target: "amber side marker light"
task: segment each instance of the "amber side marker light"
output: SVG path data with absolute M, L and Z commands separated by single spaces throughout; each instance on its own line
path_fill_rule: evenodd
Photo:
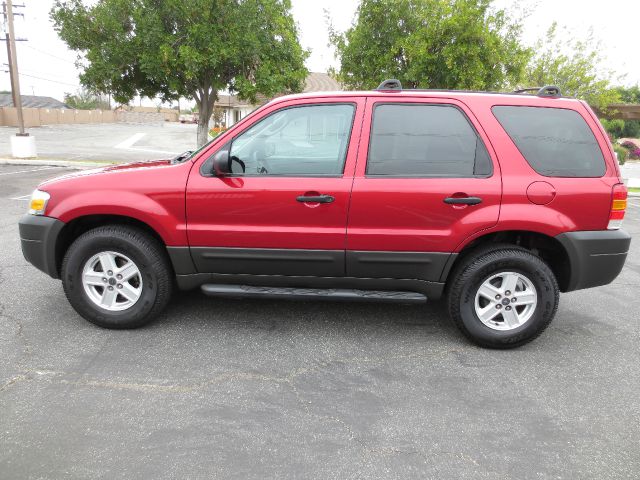
M 621 228 L 627 206 L 627 197 L 628 193 L 626 187 L 622 184 L 615 184 L 612 189 L 612 201 L 608 227 L 609 230 L 615 230 Z
M 32 194 L 29 205 L 29 214 L 34 215 L 44 215 L 49 198 L 50 200 L 50 195 L 46 192 L 35 190 Z

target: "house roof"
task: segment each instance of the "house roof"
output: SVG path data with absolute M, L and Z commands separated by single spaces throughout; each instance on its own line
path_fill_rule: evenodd
M 252 104 L 246 100 L 241 100 L 238 96 L 234 95 L 223 94 L 219 94 L 218 99 L 215 103 L 215 106 L 222 107 L 234 107 L 247 106 L 251 106 Z
M 340 83 L 325 73 L 311 72 L 306 79 L 306 84 L 303 93 L 330 91 L 340 91 L 343 89 Z
M 305 81 L 305 86 L 302 93 L 310 93 L 328 91 L 342 91 L 342 85 L 325 73 L 310 72 Z M 255 105 L 246 100 L 240 99 L 237 95 L 219 94 L 214 106 L 223 107 L 251 107 Z M 267 103 L 270 99 L 258 94 L 256 105 Z
M 22 106 L 25 108 L 69 108 L 66 104 L 51 97 L 43 96 L 25 95 L 21 95 Z M 14 107 L 13 103 L 12 94 L 8 93 L 0 93 L 0 107 Z

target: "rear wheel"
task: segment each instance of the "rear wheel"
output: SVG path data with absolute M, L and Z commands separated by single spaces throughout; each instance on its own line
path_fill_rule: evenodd
M 155 239 L 139 229 L 126 226 L 115 225 L 96 228 L 85 233 L 76 239 L 69 248 L 64 258 L 61 271 L 64 290 L 69 301 L 76 311 L 88 321 L 105 328 L 137 328 L 149 322 L 166 306 L 170 298 L 172 287 L 172 273 L 162 245 Z
M 449 312 L 454 322 L 465 335 L 479 345 L 494 348 L 512 348 L 525 344 L 539 336 L 554 318 L 558 305 L 559 289 L 554 275 L 544 261 L 530 252 L 513 246 L 504 245 L 482 250 L 466 259 L 453 273 L 448 294 Z

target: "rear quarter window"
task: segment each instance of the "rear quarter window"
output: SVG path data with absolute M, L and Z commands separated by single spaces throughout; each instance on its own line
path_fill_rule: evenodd
M 512 106 L 496 106 L 492 109 L 495 116 L 531 167 L 539 174 L 550 177 L 602 177 L 606 170 L 603 154 L 591 129 L 578 112 L 566 109 L 542 107 Z

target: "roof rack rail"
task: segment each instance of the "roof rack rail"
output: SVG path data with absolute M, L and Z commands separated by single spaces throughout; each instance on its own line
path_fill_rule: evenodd
M 388 79 L 384 81 L 377 87 L 377 89 L 375 90 L 382 91 L 398 91 L 403 89 L 400 81 L 396 79 Z
M 537 97 L 558 98 L 563 97 L 560 88 L 554 85 L 547 85 L 542 87 L 531 87 L 520 89 L 513 91 L 514 94 L 519 94 L 533 92 Z M 401 82 L 396 79 L 388 79 L 379 84 L 379 86 L 375 89 L 378 91 L 402 91 L 403 89 Z M 472 93 L 500 93 L 498 92 L 494 92 L 466 91 Z M 451 91 L 449 90 L 412 90 L 415 91 Z M 465 91 L 459 90 L 463 92 Z
M 561 94 L 560 88 L 554 85 L 548 85 L 543 87 L 533 87 L 515 90 L 514 93 L 519 93 L 536 92 L 536 96 L 545 97 L 557 98 L 562 97 L 562 92 Z

